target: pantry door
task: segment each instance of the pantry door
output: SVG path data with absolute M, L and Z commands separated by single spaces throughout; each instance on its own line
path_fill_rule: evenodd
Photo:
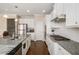
M 40 40 L 44 41 L 45 39 L 44 35 L 45 37 L 45 25 L 43 21 L 37 21 L 35 25 L 35 38 L 36 36 L 35 40 L 38 41 L 36 40 Z

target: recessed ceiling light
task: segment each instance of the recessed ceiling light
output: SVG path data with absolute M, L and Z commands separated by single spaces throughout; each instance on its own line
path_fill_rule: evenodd
M 6 15 L 3 15 L 4 18 L 8 18 L 8 15 L 4 14 Z
M 45 10 L 41 11 L 44 13 L 47 11 Z
M 27 10 L 27 12 L 30 12 L 30 10 Z

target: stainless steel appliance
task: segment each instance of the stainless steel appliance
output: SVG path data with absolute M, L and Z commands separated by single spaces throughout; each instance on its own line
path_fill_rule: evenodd
M 27 24 L 18 24 L 18 35 L 21 36 L 26 37 L 27 35 L 27 31 L 28 29 Z

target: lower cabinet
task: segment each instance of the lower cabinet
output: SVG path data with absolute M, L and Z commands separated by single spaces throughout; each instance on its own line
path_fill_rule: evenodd
M 50 39 L 50 37 L 47 37 L 46 41 L 46 45 L 47 44 L 50 55 L 72 55 L 67 51 L 62 47 L 62 46 L 55 42 Z
M 50 55 L 53 55 L 54 51 L 54 43 L 56 42 L 51 41 L 51 40 L 48 36 L 46 39 L 46 44 L 47 44 Z
M 30 47 L 31 43 L 31 36 L 27 37 L 29 38 L 25 38 L 27 39 L 23 41 L 22 44 L 22 55 L 26 55 L 27 52 Z
M 22 44 L 22 55 L 25 55 L 27 51 L 27 39 L 23 41 Z
M 22 48 L 20 48 L 16 51 L 15 55 L 22 55 Z
M 28 37 L 27 42 L 27 49 L 29 49 L 31 45 L 31 37 L 32 36 Z

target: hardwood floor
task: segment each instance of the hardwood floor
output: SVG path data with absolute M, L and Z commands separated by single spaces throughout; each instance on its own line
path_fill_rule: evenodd
M 46 43 L 43 41 L 32 41 L 31 44 L 31 46 L 28 51 L 26 55 L 49 55 L 48 49 Z

